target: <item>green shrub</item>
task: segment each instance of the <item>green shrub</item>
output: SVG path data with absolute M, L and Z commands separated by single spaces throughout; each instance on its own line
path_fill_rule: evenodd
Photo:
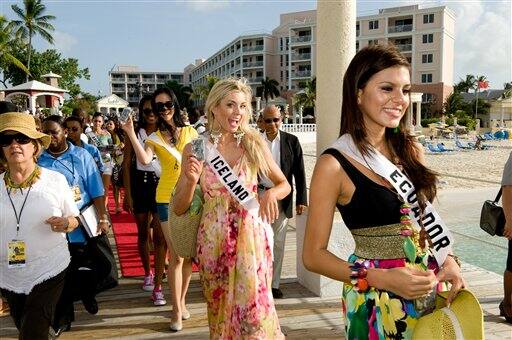
M 426 119 L 422 119 L 421 122 L 422 127 L 428 127 L 428 125 L 432 123 L 436 123 L 440 121 L 440 119 L 438 118 L 428 118 Z

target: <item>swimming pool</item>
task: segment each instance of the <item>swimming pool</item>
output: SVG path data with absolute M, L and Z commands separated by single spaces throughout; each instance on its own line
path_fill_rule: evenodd
M 508 241 L 505 237 L 491 236 L 480 229 L 478 223 L 473 223 L 453 225 L 448 225 L 455 239 L 454 251 L 460 258 L 464 262 L 466 262 L 496 273 L 502 275 L 505 269 L 508 250 Z

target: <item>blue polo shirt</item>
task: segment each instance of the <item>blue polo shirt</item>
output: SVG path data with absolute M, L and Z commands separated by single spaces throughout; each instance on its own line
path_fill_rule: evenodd
M 100 172 L 102 174 L 104 170 L 104 166 L 99 149 L 95 146 L 91 144 L 83 143 L 82 141 L 82 146 L 80 146 L 90 153 L 97 165 Z
M 56 171 L 64 175 L 70 188 L 78 184 L 81 195 L 81 200 L 76 202 L 78 210 L 89 203 L 95 198 L 100 197 L 104 195 L 104 190 L 100 172 L 92 156 L 83 148 L 77 147 L 67 141 L 68 146 L 68 150 L 58 157 L 54 157 L 45 150 L 38 159 L 38 164 L 42 167 Z M 81 228 L 77 228 L 72 232 L 68 234 L 69 243 L 86 243 L 86 238 Z

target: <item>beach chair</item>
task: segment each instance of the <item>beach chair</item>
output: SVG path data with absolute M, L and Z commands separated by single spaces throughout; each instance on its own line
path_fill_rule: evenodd
M 435 146 L 433 144 L 427 143 L 427 148 L 430 152 L 440 154 L 438 153 L 442 153 L 444 152 L 440 150 Z
M 437 146 L 438 149 L 443 152 L 452 152 L 456 151 L 454 149 L 446 148 L 446 146 L 442 143 L 438 143 Z
M 467 150 L 473 149 L 474 147 L 475 146 L 471 147 L 468 142 L 468 145 L 466 145 L 462 144 L 462 142 L 458 140 L 456 140 L 455 143 L 456 147 L 460 149 Z
M 484 134 L 483 139 L 488 140 L 493 140 L 498 139 L 494 137 L 491 133 L 488 132 Z

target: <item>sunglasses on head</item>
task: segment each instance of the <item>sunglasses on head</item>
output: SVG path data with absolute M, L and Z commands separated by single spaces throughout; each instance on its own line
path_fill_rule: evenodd
M 148 108 L 146 108 L 142 110 L 143 114 L 145 115 L 149 115 L 153 113 L 152 109 Z
M 272 123 L 272 122 L 276 123 L 280 121 L 280 118 L 267 118 L 263 120 L 265 121 L 263 122 L 268 123 Z
M 12 144 L 14 140 L 19 144 L 27 144 L 31 142 L 32 140 L 31 138 L 23 134 L 19 133 L 15 134 L 9 135 L 4 134 L 0 135 L 0 145 L 3 147 L 7 147 Z
M 174 104 L 172 101 L 168 101 L 164 103 L 160 102 L 156 102 L 155 105 L 155 107 L 157 112 L 162 112 L 166 110 L 172 110 L 170 109 L 174 108 Z

